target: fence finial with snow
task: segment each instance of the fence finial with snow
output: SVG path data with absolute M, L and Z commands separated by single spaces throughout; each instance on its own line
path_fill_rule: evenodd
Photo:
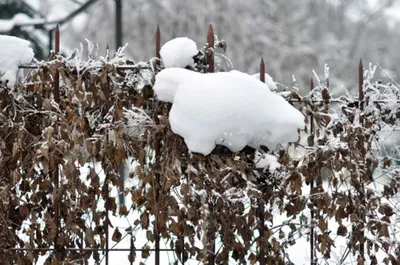
M 198 53 L 197 44 L 192 40 L 186 37 L 178 37 L 167 42 L 161 47 L 160 54 L 162 60 L 165 68 L 184 68 L 188 67 L 193 68 L 195 67 L 195 63 L 194 58 Z

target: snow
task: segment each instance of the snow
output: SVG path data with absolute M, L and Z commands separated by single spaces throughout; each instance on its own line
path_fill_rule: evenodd
M 274 173 L 276 170 L 277 169 L 281 167 L 281 165 L 278 161 L 277 157 L 273 155 L 269 154 L 263 154 L 257 150 L 255 154 L 254 163 L 256 168 L 261 168 L 264 170 L 268 169 L 271 173 Z
M 269 74 L 265 73 L 265 83 L 267 84 L 271 91 L 275 91 L 277 90 L 277 86 L 273 79 Z M 257 74 L 253 74 L 252 76 L 257 79 L 260 80 L 260 73 L 255 73 Z
M 13 87 L 17 79 L 18 67 L 19 65 L 31 62 L 34 56 L 34 52 L 30 46 L 30 42 L 26 40 L 11 36 L 4 35 L 0 35 L 0 81 L 7 82 L 7 87 Z
M 177 68 L 170 68 L 162 71 L 157 75 L 154 90 L 158 99 L 164 101 L 173 103 L 169 117 L 172 131 L 183 137 L 190 151 L 206 155 L 210 154 L 217 144 L 223 145 L 235 152 L 240 151 L 247 145 L 257 149 L 261 144 L 272 150 L 279 144 L 283 144 L 298 140 L 297 128 L 304 128 L 304 116 L 280 96 L 270 91 L 268 86 L 247 74 L 237 71 L 204 74 Z
M 193 57 L 198 54 L 197 44 L 192 40 L 186 37 L 180 37 L 171 40 L 164 44 L 160 50 L 160 54 L 164 64 L 165 68 L 177 67 L 184 68 L 188 66 L 194 67 L 194 61 Z
M 42 23 L 43 21 L 43 19 L 34 19 L 23 13 L 18 13 L 11 19 L 0 19 L 0 32 L 6 33 L 7 32 L 11 31 L 14 27 L 18 26 L 22 26 L 25 24 Z

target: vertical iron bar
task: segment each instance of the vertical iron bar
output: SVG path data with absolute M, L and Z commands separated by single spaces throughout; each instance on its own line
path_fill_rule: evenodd
M 266 263 L 265 259 L 264 242 L 264 222 L 265 224 L 264 217 L 264 204 L 262 200 L 263 199 L 259 199 L 259 215 L 260 225 L 259 229 L 260 237 L 260 246 L 259 259 L 260 265 L 265 265 Z M 264 83 L 265 83 L 265 64 L 262 56 L 260 63 L 260 81 Z
M 260 81 L 264 83 L 265 83 L 265 64 L 262 56 L 260 64 Z
M 80 250 L 81 248 L 81 265 L 84 265 L 85 264 L 84 259 L 84 254 L 83 250 L 84 246 L 84 241 L 83 230 L 80 234 L 81 245 Z
M 106 250 L 105 249 L 106 254 L 105 261 L 106 265 L 109 265 L 109 211 L 107 208 L 105 209 L 106 213 L 105 229 L 106 235 L 106 240 L 105 244 Z M 109 191 L 108 182 L 107 182 L 103 185 L 106 185 L 106 189 L 107 193 L 105 200 L 107 201 L 108 199 L 108 195 Z M 106 180 L 104 181 L 107 181 L 107 177 Z M 108 140 L 107 141 L 108 143 Z
M 57 55 L 60 51 L 60 36 L 59 25 L 57 25 L 55 29 L 55 52 Z M 59 73 L 57 70 L 55 77 L 55 85 L 54 96 L 54 100 L 57 102 L 55 103 L 59 103 Z
M 208 71 L 209 73 L 213 73 L 214 71 L 214 33 L 212 25 L 210 24 L 208 29 L 207 38 L 208 48 L 209 46 L 207 57 L 208 67 Z
M 56 240 L 55 244 L 56 256 L 58 260 L 62 260 L 61 254 L 59 250 L 60 250 L 60 248 L 57 243 L 60 230 L 60 198 L 61 194 L 59 192 L 59 180 L 58 163 L 56 160 L 56 168 L 54 172 L 54 177 L 56 192 L 58 194 L 55 199 L 55 215 L 57 231 Z M 54 99 L 58 104 L 59 102 L 59 73 L 57 69 L 56 72 L 54 76 Z M 60 50 L 60 35 L 59 26 L 57 25 L 54 32 L 55 34 L 54 41 L 55 53 L 58 54 Z M 58 126 L 56 123 L 55 128 L 57 132 L 58 130 Z
M 311 220 L 310 233 L 310 257 L 311 265 L 315 265 L 314 250 L 314 223 L 313 225 L 314 219 L 314 206 L 312 202 L 311 217 L 310 215 Z M 311 112 L 310 117 L 310 132 L 312 136 L 313 138 L 314 136 L 314 124 L 313 115 Z M 312 178 L 310 182 L 310 195 L 312 194 L 314 186 L 314 178 Z M 314 87 L 313 78 L 311 78 L 310 83 L 310 91 L 312 91 Z
M 363 100 L 364 100 L 363 81 L 363 63 L 361 59 L 360 60 L 358 67 L 359 95 L 359 101 L 360 115 L 359 119 L 360 121 L 360 125 L 363 125 L 363 119 L 361 115 L 361 113 L 364 109 L 364 105 Z M 360 232 L 362 233 L 363 238 L 360 242 L 360 254 L 363 259 L 364 259 L 364 253 L 365 249 L 364 242 L 364 231 Z M 363 162 L 365 161 L 365 158 L 364 143 L 361 143 L 361 154 Z M 362 176 L 360 176 L 360 180 L 362 192 L 364 192 L 364 181 Z M 365 216 L 363 213 L 360 221 L 365 222 Z M 357 227 L 360 229 L 364 229 L 364 224 L 362 224 L 361 227 Z
M 184 260 L 184 237 L 182 232 L 181 232 L 178 237 L 178 241 L 179 243 L 180 249 L 177 248 L 177 255 L 180 251 L 180 257 L 179 257 L 181 261 L 182 265 L 184 265 L 185 261 Z M 184 222 L 183 214 L 181 211 L 178 218 L 178 223 L 181 224 Z
M 215 243 L 215 228 L 211 221 L 211 216 L 213 213 L 214 208 L 212 202 L 209 202 L 208 205 L 209 214 L 208 219 L 208 229 L 211 230 L 212 228 L 212 233 L 208 233 L 210 234 L 210 237 L 208 238 L 210 241 L 210 247 L 208 251 L 207 252 L 207 265 L 215 265 L 215 252 L 216 248 Z
M 123 32 L 122 31 L 122 0 L 115 0 L 115 12 L 116 32 L 116 50 L 117 50 L 121 47 L 122 47 Z
M 260 255 L 259 262 L 260 260 L 260 265 L 264 265 L 266 264 L 264 246 L 264 222 L 265 224 L 264 217 L 264 204 L 261 198 L 259 201 L 259 210 L 260 226 L 259 230 L 260 234 L 260 250 L 259 257 Z
M 48 44 L 49 56 L 49 58 L 51 54 L 51 50 L 53 49 L 53 31 L 51 28 L 48 32 Z
M 134 244 L 133 235 L 132 228 L 131 226 L 130 237 L 131 235 L 130 242 L 130 254 L 129 252 L 130 265 L 134 264 L 133 263 L 133 255 L 135 255 L 134 250 L 135 252 L 134 248 Z
M 210 24 L 208 29 L 207 38 L 208 48 L 207 59 L 208 67 L 207 72 L 209 73 L 213 73 L 214 71 L 214 31 L 212 25 Z M 208 250 L 207 263 L 209 265 L 214 265 L 215 263 L 215 242 L 214 231 L 212 231 L 211 235 L 214 235 L 209 239 L 211 240 L 210 245 L 211 245 L 209 251 Z M 211 216 L 213 213 L 213 207 L 212 202 L 209 202 L 209 212 Z M 215 229 L 212 225 L 211 227 L 211 222 L 209 220 L 209 228 L 213 230 Z
M 159 60 L 161 57 L 160 57 L 161 41 L 161 36 L 159 24 L 157 25 L 156 34 L 156 56 Z
M 359 96 L 360 106 L 360 110 L 363 111 L 364 107 L 363 101 L 364 97 L 363 88 L 363 63 L 361 59 L 360 60 L 358 68 L 359 87 Z M 361 117 L 360 120 L 361 122 Z

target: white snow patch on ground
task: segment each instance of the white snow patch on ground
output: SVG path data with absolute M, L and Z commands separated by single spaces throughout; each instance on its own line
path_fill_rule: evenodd
M 31 62 L 34 56 L 34 52 L 30 46 L 30 42 L 26 40 L 11 36 L 4 35 L 0 35 L 0 81 L 5 82 L 8 80 L 7 87 L 13 87 L 17 79 L 18 67 L 19 65 Z
M 304 128 L 304 116 L 284 99 L 275 93 L 271 92 L 268 86 L 247 74 L 237 71 L 204 74 L 177 68 L 170 68 L 162 71 L 157 75 L 154 89 L 158 99 L 169 102 L 173 102 L 169 117 L 170 124 L 173 132 L 183 137 L 190 151 L 207 155 L 214 149 L 216 144 L 224 145 L 232 151 L 236 152 L 241 150 L 247 145 L 257 149 L 261 144 L 272 150 L 278 145 L 296 141 L 298 137 L 297 128 Z
M 194 67 L 194 61 L 193 57 L 198 54 L 197 44 L 192 40 L 186 37 L 180 37 L 171 40 L 164 44 L 160 50 L 160 54 L 164 64 L 165 69 L 166 68 L 176 67 L 185 68 L 186 66 L 190 66 Z

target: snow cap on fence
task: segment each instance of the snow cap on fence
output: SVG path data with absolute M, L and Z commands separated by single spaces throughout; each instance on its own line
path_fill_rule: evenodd
M 172 131 L 184 138 L 189 150 L 206 155 L 212 152 L 216 144 L 224 145 L 232 151 L 240 151 L 247 145 L 257 149 L 262 144 L 273 150 L 277 145 L 296 141 L 298 137 L 297 128 L 304 128 L 304 116 L 283 98 L 269 90 L 267 85 L 245 73 L 237 71 L 202 74 L 184 69 L 172 68 L 163 70 L 157 75 L 154 90 L 158 99 L 173 103 L 169 117 Z
M 198 54 L 197 44 L 192 40 L 186 37 L 180 37 L 171 40 L 164 44 L 160 50 L 160 54 L 164 64 L 165 68 L 177 67 L 184 68 L 188 66 L 194 67 L 194 61 L 193 57 Z

